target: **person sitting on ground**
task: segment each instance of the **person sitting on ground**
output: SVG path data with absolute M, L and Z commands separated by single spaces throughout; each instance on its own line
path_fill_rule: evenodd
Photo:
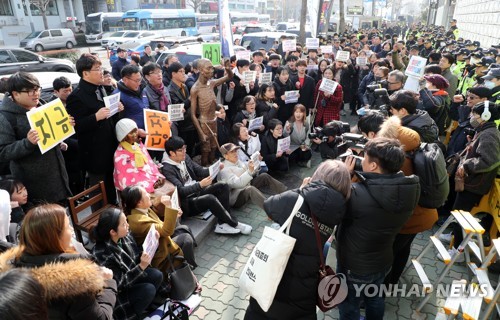
M 163 287 L 164 295 L 166 297 L 167 288 L 163 281 L 163 274 L 157 269 L 149 267 L 152 259 L 147 252 L 140 250 L 132 235 L 129 232 L 129 227 L 125 215 L 118 209 L 114 208 L 110 208 L 101 213 L 97 225 L 92 229 L 91 234 L 95 239 L 96 244 L 92 252 L 98 263 L 113 271 L 113 278 L 117 283 L 118 290 L 117 299 L 117 304 L 115 305 L 113 319 L 140 319 L 146 310 L 152 303 L 160 288 Z
M 169 254 L 173 256 L 184 256 L 187 262 L 195 268 L 197 265 L 194 254 L 194 238 L 191 233 L 189 227 L 178 224 L 183 213 L 181 209 L 174 209 L 175 205 L 172 204 L 169 196 L 165 195 L 154 200 L 158 203 L 153 203 L 150 196 L 144 188 L 138 185 L 125 188 L 122 193 L 122 200 L 124 211 L 127 216 L 131 232 L 139 244 L 142 245 L 152 225 L 158 231 L 160 236 L 159 241 L 160 245 L 152 261 L 152 265 L 166 271 L 169 264 L 167 257 Z
M 249 122 L 257 118 L 256 105 L 257 102 L 254 96 L 249 95 L 242 99 L 242 104 L 239 110 L 236 114 L 233 119 L 233 124 L 238 123 L 243 123 L 247 127 L 249 127 Z M 265 124 L 264 126 L 265 121 L 263 119 L 263 124 L 258 128 L 252 130 L 258 133 L 263 133 L 265 129 Z
M 265 186 L 269 186 L 271 194 L 278 194 L 287 190 L 286 186 L 266 173 L 258 174 L 258 169 L 255 165 L 252 160 L 245 163 L 239 160 L 237 151 L 241 148 L 232 143 L 228 143 L 221 146 L 221 152 L 225 159 L 223 168 L 219 173 L 218 180 L 227 184 L 230 189 L 230 206 L 237 208 L 241 207 L 249 201 L 264 209 L 263 205 L 265 198 L 261 191 Z
M 232 137 L 231 142 L 240 147 L 238 150 L 238 159 L 244 163 L 248 163 L 251 159 L 251 157 L 255 152 L 259 152 L 259 163 L 254 163 L 255 166 L 259 168 L 259 173 L 267 172 L 268 170 L 267 165 L 262 161 L 263 157 L 260 155 L 261 145 L 260 139 L 258 135 L 254 132 L 250 133 L 245 125 L 241 123 L 235 123 L 232 127 Z
M 165 144 L 165 153 L 162 171 L 167 180 L 174 184 L 177 189 L 181 204 L 181 209 L 190 216 L 194 216 L 209 210 L 218 220 L 215 230 L 216 233 L 225 234 L 249 234 L 253 228 L 249 225 L 239 222 L 235 217 L 230 214 L 229 193 L 229 188 L 227 184 L 218 182 L 213 184 L 213 180 L 210 174 L 209 168 L 202 167 L 193 161 L 186 153 L 186 146 L 183 139 L 179 137 L 173 136 Z
M 294 112 L 291 118 L 286 122 L 284 131 L 283 132 L 284 137 L 290 136 L 290 145 L 292 150 L 295 149 L 289 156 L 289 161 L 296 161 L 299 166 L 311 168 L 311 163 L 312 153 L 310 147 L 310 142 L 308 136 L 310 129 L 310 125 L 306 118 L 306 110 L 304 106 L 298 103 L 294 108 Z
M 159 171 L 158 166 L 154 163 L 142 142 L 138 142 L 138 128 L 136 123 L 130 119 L 124 118 L 118 122 L 115 129 L 117 138 L 120 144 L 116 150 L 114 157 L 114 171 L 113 176 L 116 189 L 121 191 L 128 186 L 138 184 L 142 186 L 150 193 L 155 193 L 155 189 L 158 194 L 166 194 L 165 190 L 160 189 L 166 182 L 165 178 Z
M 24 218 L 25 214 L 23 206 L 27 205 L 28 201 L 28 192 L 26 188 L 21 181 L 14 179 L 5 179 L 0 181 L 0 189 L 5 190 L 9 193 L 10 197 L 10 206 L 12 210 L 10 222 L 20 224 Z
M 0 255 L 0 271 L 8 270 L 14 267 L 19 268 L 28 268 L 44 288 L 50 319 L 112 319 L 116 298 L 117 287 L 111 270 L 99 266 L 90 260 L 90 256 L 77 254 L 72 245 L 72 229 L 65 208 L 56 204 L 44 204 L 30 210 L 25 216 L 20 233 L 20 246 L 12 248 Z
M 263 137 L 261 143 L 261 154 L 268 167 L 270 171 L 281 171 L 285 172 L 289 170 L 289 162 L 288 157 L 291 153 L 290 149 L 286 150 L 282 150 L 278 151 L 278 139 L 282 139 L 283 127 L 282 122 L 277 119 L 272 119 L 269 123 L 269 129 Z

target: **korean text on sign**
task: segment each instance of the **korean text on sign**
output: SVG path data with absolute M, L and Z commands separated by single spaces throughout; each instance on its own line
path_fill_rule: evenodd
M 146 148 L 150 150 L 164 151 L 164 145 L 171 135 L 170 125 L 168 113 L 160 111 L 149 109 L 144 109 L 145 129 L 148 134 L 146 138 Z
M 34 108 L 27 113 L 28 120 L 30 124 L 30 127 L 38 132 L 39 140 L 38 145 L 42 154 L 45 153 L 75 133 L 74 127 L 70 123 L 70 118 L 65 108 L 60 99 L 56 99 L 38 108 Z
M 221 44 L 219 43 L 214 43 L 206 44 L 205 42 L 202 46 L 202 57 L 207 59 L 211 61 L 213 65 L 220 65 L 221 63 Z
M 184 120 L 184 115 L 183 111 L 184 107 L 184 104 L 171 104 L 173 105 L 168 105 L 168 112 L 170 121 L 180 121 Z

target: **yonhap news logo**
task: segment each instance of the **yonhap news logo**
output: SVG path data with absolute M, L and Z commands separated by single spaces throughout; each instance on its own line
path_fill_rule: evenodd
M 337 274 L 324 277 L 320 282 L 318 286 L 318 297 L 322 300 L 323 304 L 326 308 L 332 308 L 338 305 L 346 299 L 348 292 L 347 280 L 345 275 L 341 273 L 337 273 Z

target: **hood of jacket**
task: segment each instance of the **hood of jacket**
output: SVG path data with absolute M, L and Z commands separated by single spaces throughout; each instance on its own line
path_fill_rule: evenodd
M 2 110 L 3 110 L 10 113 L 22 115 L 25 115 L 29 110 L 24 108 L 20 106 L 14 101 L 9 93 L 6 93 L 2 101 Z
M 346 209 L 346 200 L 343 195 L 322 181 L 314 181 L 301 189 L 301 193 L 303 196 L 305 201 L 308 205 L 310 211 L 323 223 L 330 226 L 338 224 L 344 216 Z
M 355 172 L 361 181 L 360 183 L 364 184 L 372 197 L 386 212 L 393 214 L 408 211 L 412 212 L 418 202 L 420 194 L 420 188 L 419 179 L 416 175 L 405 176 L 401 170 L 398 174 L 381 174 L 361 172 Z
M 105 281 L 101 275 L 100 266 L 87 259 L 83 259 L 78 255 L 70 255 L 66 254 L 60 255 L 59 259 L 53 256 L 43 264 L 44 256 L 38 257 L 23 256 L 21 247 L 15 247 L 0 255 L 0 273 L 3 273 L 15 267 L 25 267 L 30 269 L 35 279 L 44 287 L 47 301 L 64 298 L 70 298 L 90 294 L 94 295 L 101 291 L 105 285 Z M 20 266 L 17 263 L 17 259 L 21 260 Z

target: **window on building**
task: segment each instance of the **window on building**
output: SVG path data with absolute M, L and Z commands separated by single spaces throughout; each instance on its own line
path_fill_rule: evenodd
M 48 3 L 46 11 L 46 16 L 58 16 L 59 14 L 56 0 L 52 0 Z M 39 8 L 32 4 L 31 5 L 31 14 L 34 16 L 42 16 L 41 12 Z M 26 10 L 26 7 L 23 7 L 25 15 L 27 16 L 28 14 Z M 0 0 L 0 1 L 4 1 L 5 0 Z
M 10 0 L 0 0 L 0 16 L 12 16 L 13 14 L 12 8 L 10 2 Z

